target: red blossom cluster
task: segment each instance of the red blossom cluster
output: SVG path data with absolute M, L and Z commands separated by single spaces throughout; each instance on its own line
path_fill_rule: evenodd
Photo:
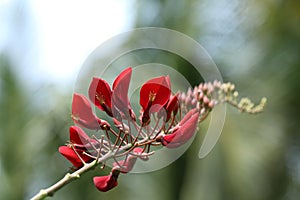
M 59 151 L 66 159 L 70 161 L 75 168 L 80 168 L 91 162 L 96 161 L 96 165 L 100 159 L 109 152 L 115 152 L 112 157 L 115 161 L 109 175 L 94 177 L 93 181 L 98 190 L 105 192 L 117 186 L 117 181 L 120 173 L 124 174 L 130 172 L 138 159 L 147 161 L 151 155 L 150 148 L 153 145 L 162 145 L 168 148 L 176 148 L 186 143 L 194 134 L 197 128 L 199 113 L 199 108 L 196 107 L 187 112 L 185 116 L 181 119 L 179 94 L 172 94 L 171 89 L 171 85 L 169 76 L 162 76 L 151 79 L 145 82 L 140 89 L 140 98 L 139 102 L 141 107 L 140 116 L 137 118 L 135 113 L 130 104 L 128 96 L 129 86 L 132 74 L 132 68 L 129 67 L 119 74 L 119 76 L 113 81 L 112 87 L 104 80 L 95 76 L 91 82 L 88 91 L 88 98 L 82 94 L 75 93 L 73 96 L 72 107 L 72 119 L 77 126 L 70 126 L 70 142 L 65 146 L 59 147 Z M 91 106 L 91 102 L 99 109 L 107 114 L 114 122 L 113 126 L 106 121 L 97 117 L 93 111 Z M 82 128 L 104 133 L 102 137 L 88 136 Z M 105 166 L 105 161 L 101 161 L 103 166 Z

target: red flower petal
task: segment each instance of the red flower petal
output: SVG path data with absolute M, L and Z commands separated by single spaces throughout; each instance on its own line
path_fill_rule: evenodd
M 118 185 L 117 178 L 112 175 L 113 174 L 111 174 L 106 176 L 102 176 L 94 177 L 93 180 L 94 184 L 99 191 L 106 192 L 110 190 Z
M 140 104 L 142 107 L 144 111 L 150 109 L 149 107 L 158 104 L 156 105 L 160 105 L 152 111 L 156 113 L 159 109 L 159 106 L 162 106 L 167 103 L 171 93 L 170 86 L 170 81 L 168 76 L 162 76 L 160 77 L 154 78 L 144 83 L 140 91 Z
M 120 120 L 119 118 L 122 117 L 126 117 L 126 118 L 130 117 L 135 120 L 135 117 L 130 105 L 128 97 L 128 93 L 130 81 L 132 73 L 132 68 L 130 67 L 121 72 L 121 73 L 115 80 L 113 84 L 112 103 L 112 109 L 114 117 L 115 117 Z
M 67 146 L 60 146 L 59 148 L 59 152 L 76 167 L 80 167 L 84 165 L 83 164 L 80 159 L 74 151 L 73 149 Z M 81 150 L 76 150 L 76 151 L 81 158 L 86 162 L 89 162 L 93 160 L 93 159 L 88 156 L 82 153 L 85 151 Z
M 139 158 L 145 161 L 149 160 L 149 159 L 148 155 L 146 155 L 138 157 L 134 155 L 129 155 L 127 159 L 125 160 L 118 161 L 118 163 L 114 162 L 113 165 L 113 171 L 117 170 L 121 172 L 122 173 L 126 173 L 130 172 L 133 168 L 136 162 L 137 158 Z M 133 149 L 133 151 L 135 154 L 142 155 L 144 150 L 143 148 L 137 147 Z
M 133 152 L 137 154 L 138 154 L 142 155 L 144 151 L 144 149 L 139 147 L 135 147 L 137 148 L 134 148 Z M 148 155 L 144 155 L 146 156 L 142 156 L 138 158 L 143 159 L 141 160 L 145 161 L 149 160 L 149 156 Z
M 139 147 L 137 147 L 133 149 L 133 152 L 137 154 L 142 154 L 144 151 L 144 149 Z
M 76 93 L 75 92 L 73 96 L 72 107 L 72 118 L 74 122 L 75 123 L 83 126 L 90 129 L 97 129 L 95 130 L 102 128 L 100 127 L 101 123 L 101 120 L 95 116 L 93 112 L 90 104 L 87 98 L 84 96 L 80 94 Z
M 135 163 L 136 163 L 137 157 L 131 155 L 130 154 L 126 160 L 124 160 L 118 161 L 118 165 L 116 162 L 114 164 L 113 162 L 114 168 L 113 170 L 117 169 L 118 170 L 122 173 L 126 173 L 130 172 L 133 168 Z
M 89 137 L 80 127 L 76 126 L 72 126 L 69 128 L 70 136 L 70 142 L 74 144 L 84 145 L 88 143 L 89 143 L 90 138 Z
M 179 103 L 177 95 L 171 95 L 169 100 L 167 104 L 165 106 L 166 112 L 166 116 L 167 114 L 165 121 L 168 122 L 171 117 L 172 111 L 174 116 L 177 114 L 179 106 Z
M 88 90 L 90 100 L 101 110 L 106 112 L 109 116 L 112 116 L 112 112 L 111 109 L 112 105 L 111 102 L 111 98 L 112 92 L 108 83 L 104 80 L 103 79 L 94 77 L 89 87 L 89 92 Z
M 187 122 L 191 117 L 199 112 L 197 109 L 198 108 L 193 108 L 195 109 L 190 110 L 179 123 L 178 126 L 181 126 Z
M 128 82 L 130 82 L 130 78 L 132 73 L 132 69 L 133 68 L 129 67 L 127 68 L 121 72 L 115 80 L 114 79 L 113 86 L 113 90 L 115 90 L 115 89 L 119 84 L 120 86 L 120 80 L 122 85 L 122 81 L 124 84 L 123 80 L 124 81 L 123 79 L 127 80 Z M 128 76 L 129 76 L 129 80 L 128 80 Z M 129 83 L 128 84 L 129 86 Z
M 162 144 L 168 148 L 175 148 L 180 146 L 187 142 L 194 134 L 197 128 L 198 122 L 199 113 L 196 109 L 192 109 L 194 110 L 189 111 L 182 121 L 179 123 L 178 128 L 177 126 L 172 134 L 165 135 L 161 140 L 162 140 Z
M 173 96 L 173 94 L 170 98 L 170 102 L 169 100 L 167 107 L 165 108 L 169 111 L 167 112 L 174 112 L 174 115 L 176 115 L 178 110 L 179 106 L 178 96 L 176 95 Z

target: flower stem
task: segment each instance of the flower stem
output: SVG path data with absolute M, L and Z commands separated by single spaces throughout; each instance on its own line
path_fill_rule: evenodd
M 68 173 L 60 180 L 51 186 L 45 189 L 41 189 L 36 195 L 31 198 L 31 200 L 41 200 L 47 197 L 53 196 L 55 192 L 56 192 L 62 188 L 66 185 L 75 180 L 80 178 L 81 175 L 93 169 L 98 165 L 105 162 L 107 159 L 118 157 L 118 155 L 123 153 L 125 152 L 129 153 L 128 150 L 129 149 L 133 146 L 138 146 L 144 143 L 149 139 L 147 138 L 144 139 L 139 141 L 134 144 L 130 144 L 130 143 L 118 148 L 117 149 L 108 151 L 107 153 L 92 162 L 84 164 L 83 167 L 80 168 L 76 171 L 72 173 Z
M 100 158 L 93 161 L 94 162 L 84 164 L 84 166 L 72 173 L 68 173 L 60 180 L 51 186 L 45 189 L 41 189 L 36 195 L 31 198 L 31 200 L 41 200 L 49 196 L 53 196 L 55 192 L 56 192 L 62 188 L 66 185 L 75 180 L 79 178 L 80 178 L 81 175 L 91 170 L 96 166 L 101 163 L 115 156 L 116 150 L 114 151 L 109 151 L 104 155 Z M 120 149 L 118 153 L 121 152 L 121 153 L 132 146 L 131 144 L 127 144 L 121 148 Z

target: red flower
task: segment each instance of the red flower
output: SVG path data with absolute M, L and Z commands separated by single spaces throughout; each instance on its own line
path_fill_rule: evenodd
M 131 66 L 120 73 L 118 77 L 115 80 L 113 84 L 112 103 L 112 109 L 114 117 L 120 120 L 120 116 L 122 118 L 129 118 L 129 117 L 135 120 L 135 116 L 130 105 L 128 97 L 128 93 L 130 81 L 132 73 L 132 69 Z
M 168 148 L 175 148 L 180 146 L 187 142 L 194 134 L 197 128 L 198 122 L 199 113 L 197 109 L 191 109 L 186 115 L 173 130 L 173 133 L 171 134 L 166 135 L 162 138 L 161 139 L 162 144 Z
M 89 162 L 93 160 L 92 158 L 88 156 L 83 153 L 85 151 L 78 149 L 76 149 L 77 155 L 75 152 L 71 147 L 66 146 L 63 146 L 59 147 L 59 152 L 68 160 L 73 164 L 73 166 L 78 168 L 83 166 L 83 164 L 78 155 L 81 157 L 84 162 Z
M 151 112 L 157 112 L 166 104 L 169 99 L 170 95 L 171 95 L 170 82 L 169 76 L 163 76 L 155 78 L 154 78 L 144 83 L 140 91 L 140 105 L 142 106 L 143 112 L 142 121 L 143 125 L 145 125 L 149 124 L 150 120 L 150 110 L 151 108 Z
M 109 116 L 114 117 L 120 120 L 122 118 L 126 117 L 126 118 L 130 117 L 135 121 L 135 116 L 130 105 L 128 97 L 128 91 L 132 72 L 132 68 L 130 66 L 120 73 L 113 83 L 113 88 L 112 86 L 113 92 L 110 88 L 109 84 L 103 79 L 94 77 L 90 85 L 89 90 L 89 97 L 94 104 L 101 110 L 105 111 Z
M 102 176 L 94 177 L 93 180 L 94 184 L 99 191 L 106 192 L 112 189 L 118 185 L 117 179 L 117 175 L 114 175 L 112 172 L 111 174 L 106 176 Z
M 112 116 L 112 112 L 111 109 L 112 105 L 111 100 L 112 92 L 108 83 L 104 80 L 103 79 L 94 77 L 89 87 L 89 92 L 88 90 L 90 100 L 101 110 L 106 112 L 109 116 Z
M 76 93 L 75 92 L 73 96 L 72 109 L 72 118 L 74 122 L 75 123 L 80 125 L 89 129 L 96 129 L 94 130 L 103 129 L 109 129 L 110 125 L 104 120 L 99 119 L 97 116 L 95 116 L 93 112 L 90 104 L 87 98 L 84 96 L 80 94 Z
M 129 155 L 126 160 L 117 161 L 119 162 L 117 163 L 113 163 L 113 171 L 117 170 L 124 174 L 130 172 L 133 168 L 135 164 L 138 157 L 134 155 Z M 144 151 L 143 148 L 136 147 L 133 151 L 136 154 L 141 155 L 143 152 Z M 147 156 L 140 156 L 139 158 L 145 161 L 146 161 L 150 158 Z
M 119 170 L 120 172 L 125 174 L 126 173 L 130 172 L 133 168 L 135 163 L 136 163 L 137 157 L 129 155 L 127 159 L 125 160 L 118 161 L 118 165 L 116 162 L 112 164 L 114 165 L 113 170 Z

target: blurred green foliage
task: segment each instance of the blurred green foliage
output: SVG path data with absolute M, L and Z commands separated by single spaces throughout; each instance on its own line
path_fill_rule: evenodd
M 234 82 L 241 94 L 259 100 L 263 95 L 269 99 L 265 112 L 256 116 L 242 114 L 229 107 L 225 126 L 221 138 L 212 152 L 203 160 L 198 160 L 199 141 L 203 137 L 200 132 L 206 128 L 204 124 L 200 129 L 199 135 L 189 150 L 177 161 L 164 169 L 147 174 L 120 176 L 120 186 L 107 193 L 99 193 L 92 184 L 92 176 L 106 172 L 95 171 L 84 175 L 80 181 L 75 181 L 57 193 L 53 199 L 139 199 L 190 200 L 194 199 L 215 200 L 241 200 L 298 199 L 300 195 L 300 159 L 299 96 L 298 91 L 300 84 L 300 2 L 296 0 L 268 0 L 264 1 L 252 0 L 245 1 L 173 0 L 155 0 L 151 1 L 136 1 L 130 12 L 136 12 L 135 27 L 155 26 L 169 28 L 185 33 L 200 42 L 208 51 L 218 66 L 226 81 Z M 6 52 L 2 52 L 0 62 L 0 199 L 27 199 L 41 188 L 46 187 L 60 179 L 70 166 L 57 152 L 57 148 L 68 140 L 68 128 L 71 124 L 70 113 L 71 89 L 67 95 L 62 93 L 55 86 L 41 85 L 35 92 L 25 86 L 17 74 L 18 66 Z M 187 63 L 175 58 L 177 67 L 194 85 L 199 83 L 190 71 Z

